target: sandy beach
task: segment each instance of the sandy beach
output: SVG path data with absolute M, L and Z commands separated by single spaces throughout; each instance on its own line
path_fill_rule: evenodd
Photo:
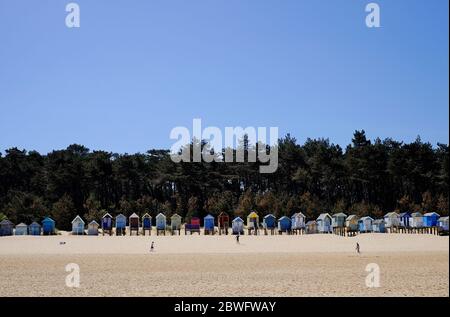
M 237 244 L 233 236 L 144 236 L 135 237 L 97 236 L 76 236 L 64 235 L 48 237 L 16 236 L 0 238 L 0 296 L 449 296 L 449 238 L 430 235 L 396 234 L 367 234 L 349 238 L 331 235 L 281 236 L 241 236 L 241 243 Z M 66 287 L 65 280 L 68 273 L 65 268 L 68 263 L 76 263 L 80 268 L 80 288 Z M 380 287 L 370 288 L 366 286 L 366 265 L 376 263 L 380 269 Z M 360 243 L 362 253 L 358 255 L 354 250 L 356 242 Z M 150 241 L 155 241 L 155 252 L 150 252 Z

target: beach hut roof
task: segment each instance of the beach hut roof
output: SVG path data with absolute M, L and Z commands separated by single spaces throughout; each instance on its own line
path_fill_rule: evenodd
M 237 217 L 233 219 L 232 222 L 243 222 L 242 218 L 238 217 Z
M 404 217 L 409 217 L 410 216 L 410 212 L 403 212 L 398 215 L 403 218 Z
M 1 225 L 13 225 L 13 223 L 7 219 L 4 219 L 4 220 L 0 222 Z
M 279 222 L 281 220 L 287 219 L 290 220 L 290 218 L 286 216 L 281 216 L 283 217 L 279 218 Z
M 315 220 L 311 220 L 307 222 L 306 225 L 316 224 L 316 221 Z
M 258 218 L 258 214 L 256 212 L 252 211 L 248 216 L 248 218 Z
M 31 223 L 30 226 L 39 226 L 40 228 L 40 224 L 35 221 Z
M 72 220 L 71 224 L 72 222 L 72 224 L 74 223 L 78 221 L 79 221 L 84 224 L 85 223 L 83 219 L 78 215 Z
M 214 219 L 214 217 L 210 214 L 209 214 L 203 218 L 206 219 L 212 219 L 210 218 Z
M 156 217 L 156 218 L 160 218 L 161 217 L 166 218 L 166 217 L 163 213 L 159 213 Z
M 368 216 L 363 216 L 365 217 L 361 217 L 360 220 L 365 220 L 369 219 L 373 221 L 374 219 L 372 217 Z
M 139 216 L 135 213 L 134 213 L 128 218 L 139 218 Z
M 105 217 L 113 218 L 109 213 L 107 213 L 103 215 L 102 218 L 107 218 Z
M 45 217 L 43 221 L 41 222 L 54 222 L 52 223 L 56 222 L 51 218 L 49 217 Z
M 345 213 L 341 212 L 337 213 L 336 213 L 331 216 L 333 217 L 347 217 L 347 215 Z
M 118 218 L 127 218 L 122 214 L 120 214 L 116 216 L 116 220 Z
M 321 213 L 317 219 L 318 220 L 323 220 L 328 217 L 328 218 L 332 218 L 331 217 L 328 213 L 322 213 L 322 215 Z
M 446 217 L 441 217 L 437 220 L 442 221 L 448 221 L 449 220 L 449 216 L 444 216 Z
M 352 220 L 356 218 L 357 220 L 358 216 L 353 214 L 351 215 L 350 215 L 345 219 L 348 220 Z
M 181 216 L 175 213 L 175 215 L 174 213 L 171 217 L 171 219 L 177 218 L 181 219 Z M 193 218 L 195 218 L 194 216 Z
M 264 216 L 264 219 L 270 218 L 274 218 L 276 217 L 272 214 L 267 214 L 269 215 Z
M 375 225 L 384 223 L 384 220 L 382 219 L 376 219 L 378 220 L 375 220 L 374 219 L 373 224 L 375 224 Z
M 434 212 L 427 212 L 429 213 L 425 213 L 424 216 L 431 216 L 435 215 L 439 217 L 440 215 L 438 213 Z
M 415 212 L 410 215 L 413 217 L 422 217 L 422 213 L 419 212 Z
M 399 214 L 395 212 L 390 212 L 386 214 L 385 217 L 393 218 L 394 217 L 399 217 Z
M 149 215 L 151 214 L 146 213 L 141 217 L 144 218 L 151 218 L 149 219 L 153 218 Z
M 28 226 L 24 223 L 21 223 L 15 226 L 17 227 L 15 228 L 20 227 L 26 227 Z
M 93 220 L 88 224 L 91 225 L 93 224 L 99 226 L 99 224 L 94 220 Z

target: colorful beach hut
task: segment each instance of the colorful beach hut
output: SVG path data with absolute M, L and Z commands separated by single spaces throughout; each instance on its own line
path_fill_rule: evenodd
M 266 236 L 269 230 L 271 234 L 274 234 L 274 231 L 276 227 L 276 218 L 273 214 L 269 214 L 265 216 L 264 215 L 263 222 L 264 234 L 265 232 Z
M 129 231 L 131 236 L 132 234 L 132 232 L 135 231 L 137 236 L 138 234 L 139 236 L 139 216 L 135 213 L 133 213 L 129 218 Z
M 291 233 L 291 219 L 285 215 L 278 220 L 278 229 L 279 233 L 284 233 L 282 232 L 289 234 Z
M 332 231 L 332 226 L 331 228 L 332 221 L 332 217 L 327 213 L 323 213 L 321 214 L 320 214 L 316 221 L 317 223 L 318 232 L 321 233 L 331 233 Z
M 410 227 L 413 228 L 422 228 L 424 225 L 423 219 L 423 215 L 419 212 L 414 212 L 411 214 L 410 223 Z
M 97 236 L 98 234 L 99 224 L 94 220 L 88 224 L 88 235 L 93 236 Z
M 427 227 L 433 227 L 437 226 L 438 219 L 440 218 L 440 215 L 435 212 L 428 212 L 430 213 L 425 213 L 423 217 L 424 226 Z
M 447 217 L 440 217 L 438 220 L 437 225 L 441 234 L 448 234 L 449 232 L 449 216 L 445 216 Z
M 394 228 L 399 226 L 400 224 L 400 217 L 398 213 L 394 212 L 388 212 L 384 217 L 385 227 L 388 228 Z
M 152 225 L 152 217 L 147 213 L 143 215 L 142 220 L 142 229 L 144 237 L 147 230 L 149 233 L 149 235 L 151 235 Z
M 204 217 L 204 233 L 205 235 L 208 234 L 214 235 L 215 231 L 215 227 L 214 218 L 212 215 L 208 214 L 208 215 Z
M 409 212 L 403 212 L 399 214 L 399 226 L 404 228 L 408 228 L 410 227 L 410 223 L 411 215 Z
M 369 216 L 365 216 L 365 217 L 360 218 L 358 222 L 359 231 L 362 233 L 372 232 L 373 228 L 372 224 L 374 220 L 373 218 Z
M 229 215 L 225 212 L 221 212 L 218 217 L 218 228 L 219 234 L 220 236 L 223 232 L 226 236 L 228 234 L 229 222 Z
M 43 235 L 53 235 L 57 232 L 56 231 L 55 221 L 49 217 L 46 217 L 42 222 L 42 231 Z
M 244 234 L 244 222 L 241 217 L 237 217 L 232 220 L 232 234 L 236 235 L 239 234 L 241 235 Z
M 41 225 L 36 222 L 32 222 L 29 227 L 29 235 L 38 236 L 42 235 L 41 234 Z
M 199 234 L 200 236 L 200 219 L 197 217 L 192 217 L 190 221 L 190 223 L 186 223 L 185 226 L 185 235 L 186 235 L 188 231 L 191 234 L 195 232 Z
M 164 214 L 160 213 L 156 216 L 156 223 L 157 235 L 159 235 L 161 233 L 165 235 L 166 227 L 166 217 Z
M 16 226 L 15 231 L 15 235 L 27 235 L 28 233 L 28 226 L 26 224 L 22 223 L 21 223 L 17 225 Z
M 253 211 L 247 217 L 247 226 L 248 232 L 250 235 L 251 231 L 254 231 L 255 236 L 256 235 L 259 228 L 259 217 L 257 213 Z
M 347 232 L 355 232 L 359 231 L 359 224 L 358 226 L 359 217 L 356 215 L 349 215 L 346 219 L 345 225 L 347 229 Z
M 84 220 L 78 215 L 72 220 L 72 235 L 82 235 L 84 234 L 85 224 Z
M 112 234 L 113 222 L 112 218 L 114 218 L 108 213 L 107 213 L 102 217 L 101 222 L 102 234 L 104 235 L 106 231 L 110 236 Z
M 116 234 L 117 236 L 126 234 L 126 223 L 127 217 L 122 214 L 120 214 L 116 216 L 115 223 Z
M 9 236 L 13 235 L 13 231 L 14 225 L 12 222 L 7 219 L 4 219 L 4 220 L 0 222 L 0 236 Z
M 317 222 L 315 220 L 311 220 L 307 222 L 305 226 L 305 230 L 306 234 L 314 234 L 318 233 L 318 231 Z
M 179 235 L 180 234 L 181 226 L 181 216 L 175 213 L 175 214 L 172 215 L 170 219 L 172 219 L 171 220 L 170 228 L 172 236 L 177 230 Z
M 299 231 L 301 231 L 305 229 L 306 222 L 306 218 L 304 214 L 300 212 L 296 213 L 294 213 L 291 218 L 291 225 L 292 229 L 294 232 Z
M 372 231 L 375 233 L 385 233 L 385 221 L 382 219 L 377 219 L 372 222 Z
M 347 216 L 345 213 L 339 212 L 341 213 L 336 213 L 332 215 L 332 227 L 335 228 L 341 228 L 345 227 Z

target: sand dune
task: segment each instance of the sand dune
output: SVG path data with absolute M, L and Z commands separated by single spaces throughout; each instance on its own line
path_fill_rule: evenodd
M 369 234 L 351 238 L 328 235 L 290 236 L 243 236 L 238 246 L 232 236 L 206 236 L 96 237 L 57 236 L 51 237 L 30 237 L 24 236 L 0 238 L 0 296 L 449 296 L 449 238 L 430 235 Z M 69 263 L 77 263 L 80 268 L 81 283 L 79 288 L 68 288 L 65 283 L 66 273 L 65 266 Z M 377 263 L 380 268 L 380 288 L 368 288 L 365 284 L 367 273 L 365 269 L 368 263 Z M 353 249 L 357 240 L 361 244 L 363 254 L 357 255 Z M 149 253 L 150 241 L 155 241 L 155 252 Z

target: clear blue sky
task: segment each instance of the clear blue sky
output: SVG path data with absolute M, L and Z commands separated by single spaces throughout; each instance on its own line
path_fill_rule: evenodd
M 44 153 L 76 142 L 95 149 L 124 153 L 144 152 L 151 148 L 168 148 L 176 141 L 168 139 L 171 129 L 176 126 L 192 127 L 192 118 L 201 118 L 204 126 L 279 126 L 281 136 L 289 132 L 301 142 L 308 138 L 328 137 L 333 142 L 344 146 L 349 143 L 354 129 L 365 129 L 370 139 L 390 137 L 410 142 L 420 135 L 424 141 L 449 143 L 449 83 L 448 0 L 411 0 L 377 1 L 381 8 L 381 29 L 370 29 L 365 26 L 365 6 L 370 0 L 130 0 L 78 0 L 81 10 L 81 29 L 68 29 L 65 25 L 65 5 L 71 1 L 51 0 L 0 0 L 0 151 L 15 146 Z

